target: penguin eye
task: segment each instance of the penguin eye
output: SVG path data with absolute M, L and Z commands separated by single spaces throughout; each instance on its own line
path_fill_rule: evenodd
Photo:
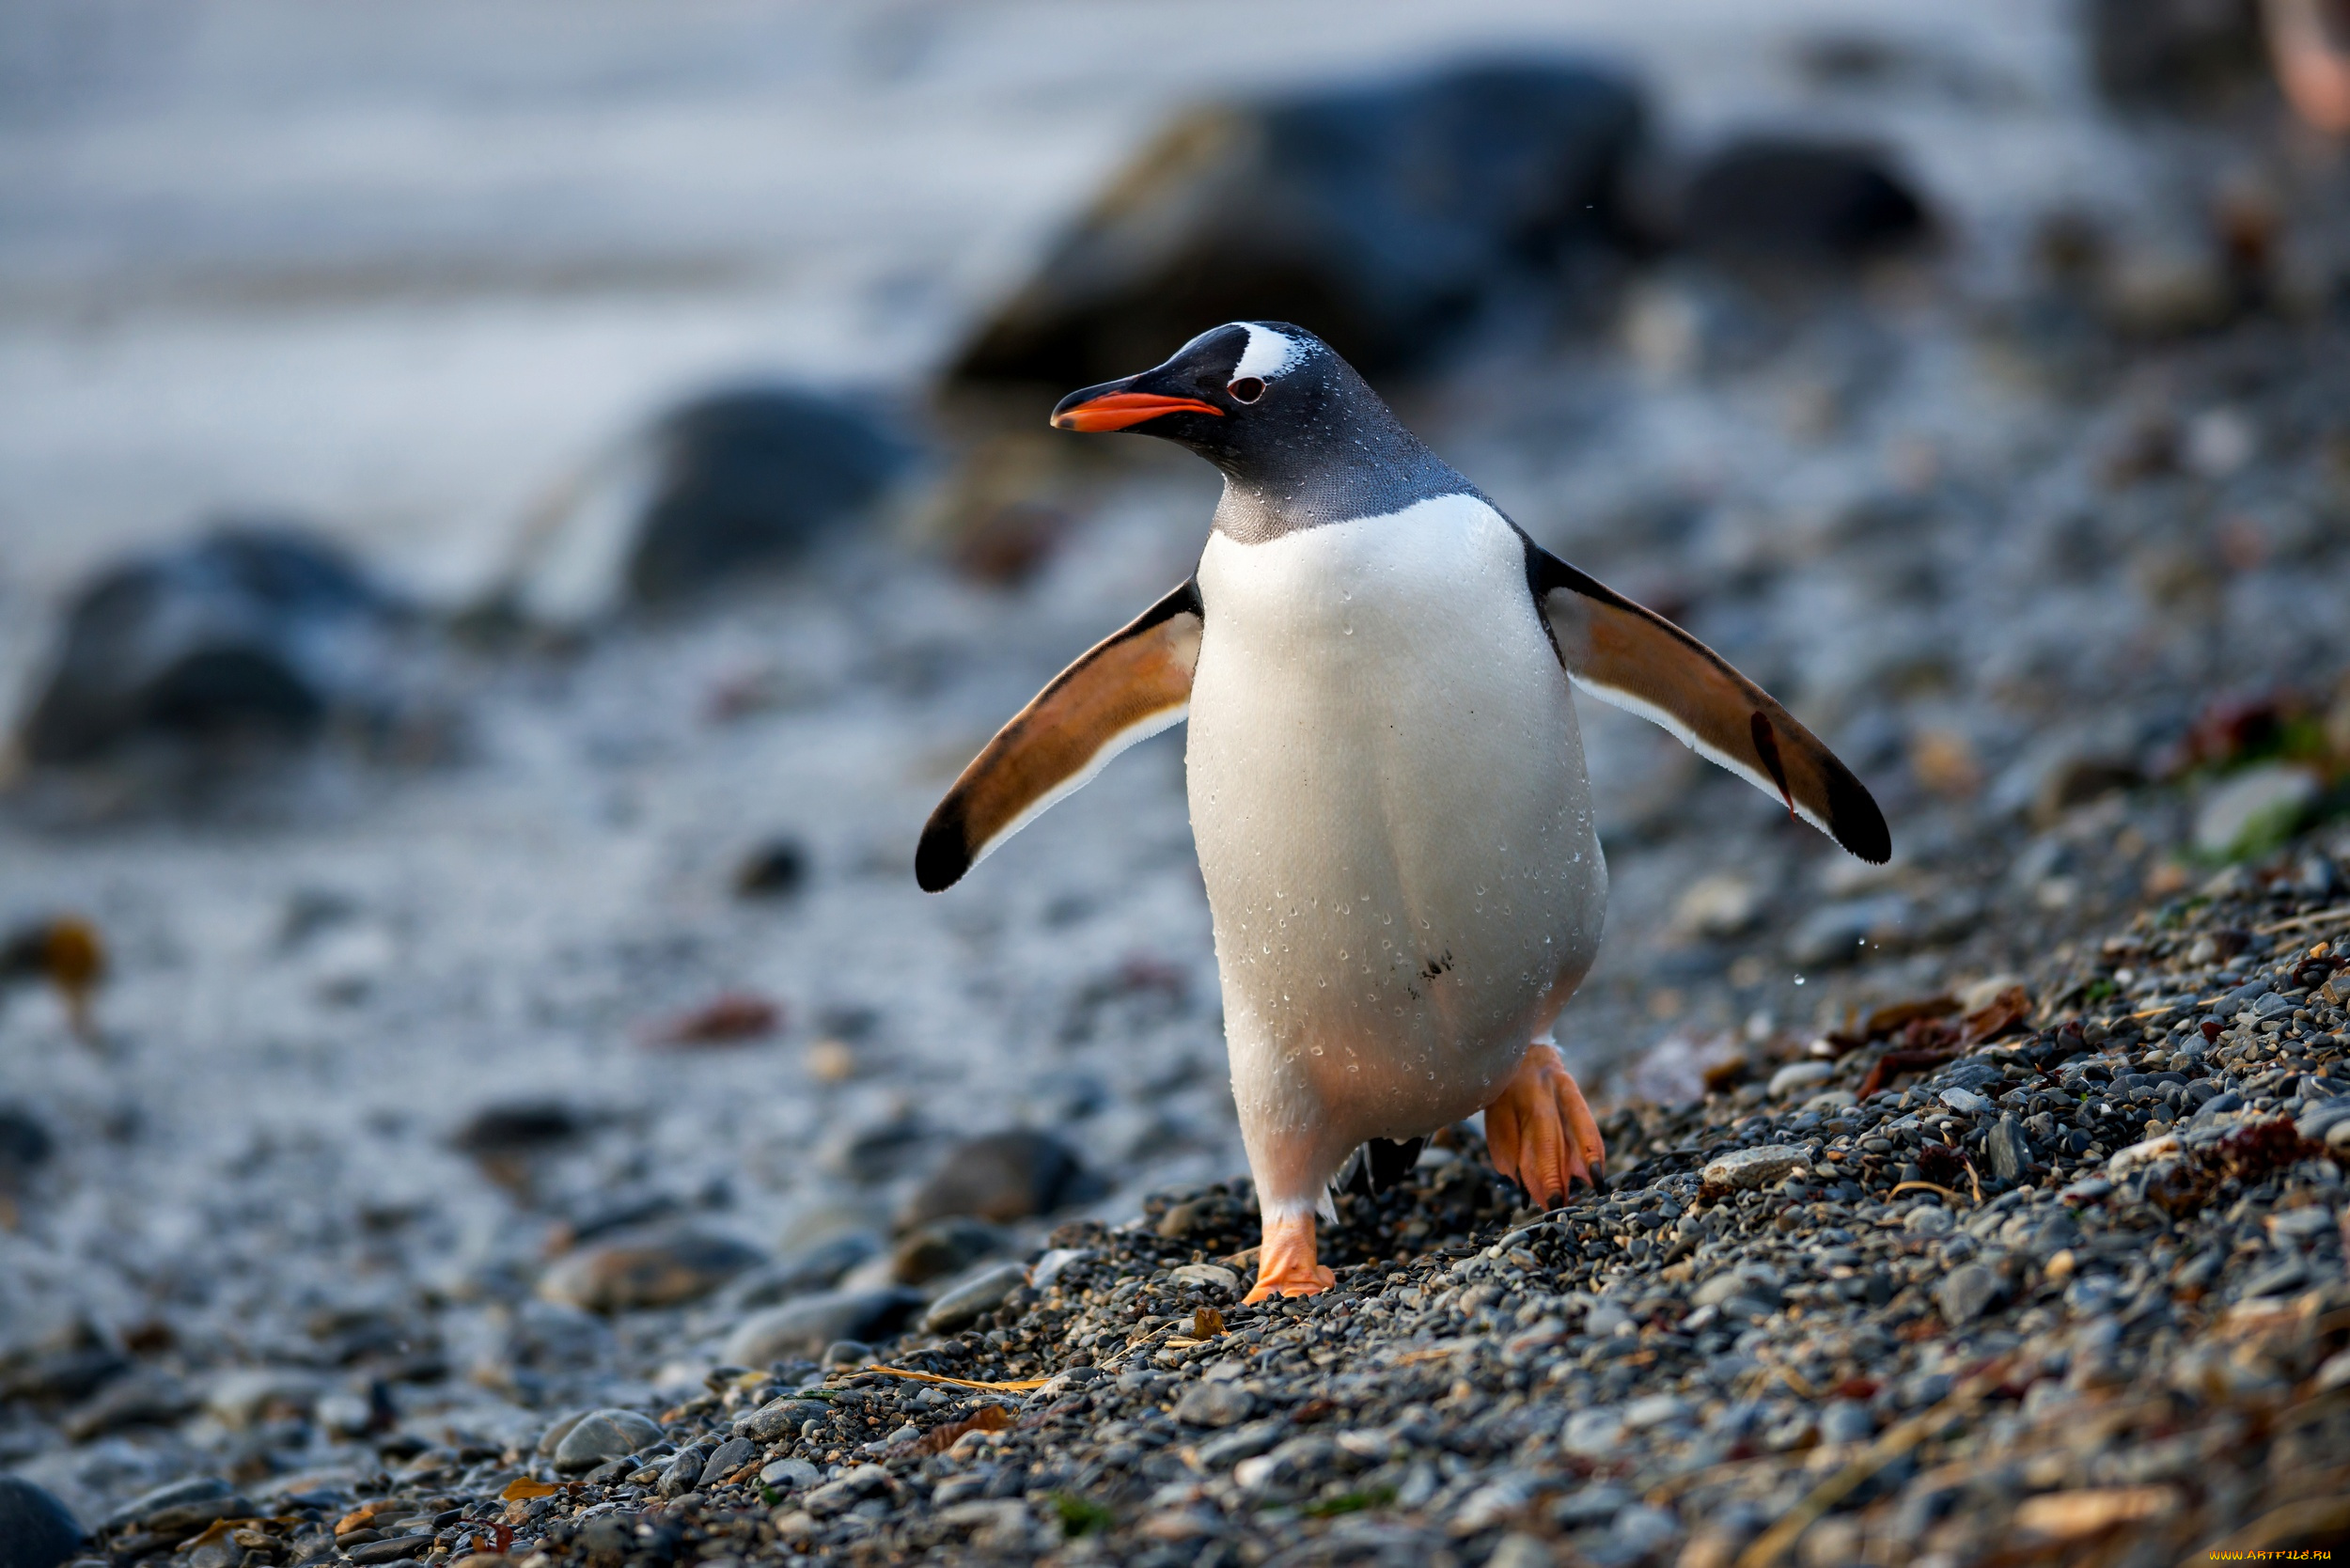
M 1245 404 L 1252 404 L 1260 400 L 1266 388 L 1263 379 L 1252 376 L 1245 376 L 1230 382 L 1226 390 L 1234 400 Z

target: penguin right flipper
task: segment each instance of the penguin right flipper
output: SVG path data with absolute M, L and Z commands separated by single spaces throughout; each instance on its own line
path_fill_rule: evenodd
M 925 891 L 941 892 L 1037 815 L 1089 780 L 1120 752 L 1185 718 L 1204 622 L 1197 581 L 1186 581 L 1125 627 L 1097 645 L 1056 678 L 995 735 L 963 773 L 927 822 L 916 854 L 916 881 Z
M 1765 692 L 1688 633 L 1527 541 L 1528 583 L 1561 661 L 1574 683 L 1601 699 L 1659 724 L 1715 762 L 1747 779 L 1865 861 L 1883 864 L 1892 853 L 1888 826 L 1873 798 L 1840 759 Z

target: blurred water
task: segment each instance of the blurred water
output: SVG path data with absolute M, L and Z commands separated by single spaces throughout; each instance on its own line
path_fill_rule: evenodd
M 2057 188 L 2087 186 L 2111 151 L 2079 105 L 2058 0 L 1892 5 L 1821 0 L 1761 10 L 1738 3 L 1213 4 L 983 3 L 873 5 L 311 4 L 254 0 L 15 4 L 0 15 L 0 679 L 14 676 L 52 595 L 98 558 L 223 507 L 279 506 L 308 513 L 431 592 L 478 582 L 529 498 L 596 442 L 673 392 L 741 369 L 781 369 L 825 382 L 907 390 L 1163 113 L 1198 96 L 1480 51 L 1590 49 L 1626 60 L 1654 84 L 1672 137 L 1788 114 L 1894 137 L 1972 228 L 2006 222 Z M 1833 35 L 1896 41 L 1889 83 L 1824 96 L 1797 62 L 1799 40 Z

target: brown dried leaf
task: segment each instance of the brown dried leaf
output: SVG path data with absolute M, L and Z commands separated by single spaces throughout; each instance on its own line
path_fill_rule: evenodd
M 1966 1015 L 1962 1022 L 1962 1043 L 1970 1046 L 1997 1039 L 2013 1029 L 2029 1022 L 2035 1005 L 2032 997 L 2021 985 L 2013 985 L 2002 990 L 1982 1007 Z
M 748 992 L 725 993 L 701 1007 L 683 1013 L 655 1029 L 648 1038 L 648 1044 L 674 1046 L 722 1045 L 742 1043 L 774 1034 L 782 1027 L 783 1014 L 778 1003 Z
M 927 1456 L 944 1452 L 964 1436 L 974 1432 L 991 1433 L 1010 1430 L 1013 1423 L 1011 1413 L 1003 1406 L 991 1404 L 979 1407 L 969 1419 L 937 1428 L 912 1442 L 908 1450 L 911 1453 Z
M 508 1501 L 532 1500 L 556 1495 L 566 1489 L 562 1484 L 540 1482 L 525 1476 L 509 1482 L 499 1495 L 500 1499 Z
M 1193 1316 L 1193 1337 L 1195 1341 L 1205 1341 L 1226 1333 L 1226 1324 L 1220 1311 L 1213 1307 L 1202 1307 L 1195 1309 Z

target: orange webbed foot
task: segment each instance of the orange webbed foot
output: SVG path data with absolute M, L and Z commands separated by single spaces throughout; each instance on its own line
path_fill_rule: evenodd
M 1266 1216 L 1263 1225 L 1257 1283 L 1245 1299 L 1246 1304 L 1256 1304 L 1276 1295 L 1293 1296 L 1315 1294 L 1333 1287 L 1336 1279 L 1331 1270 L 1318 1263 L 1314 1216 L 1310 1211 L 1302 1214 Z
M 1565 1203 L 1575 1178 L 1594 1187 L 1605 1164 L 1605 1148 L 1594 1116 L 1555 1046 L 1538 1043 L 1529 1047 L 1519 1067 L 1498 1097 L 1486 1109 L 1486 1132 L 1490 1156 L 1498 1173 L 1517 1182 L 1534 1201 L 1552 1208 Z

